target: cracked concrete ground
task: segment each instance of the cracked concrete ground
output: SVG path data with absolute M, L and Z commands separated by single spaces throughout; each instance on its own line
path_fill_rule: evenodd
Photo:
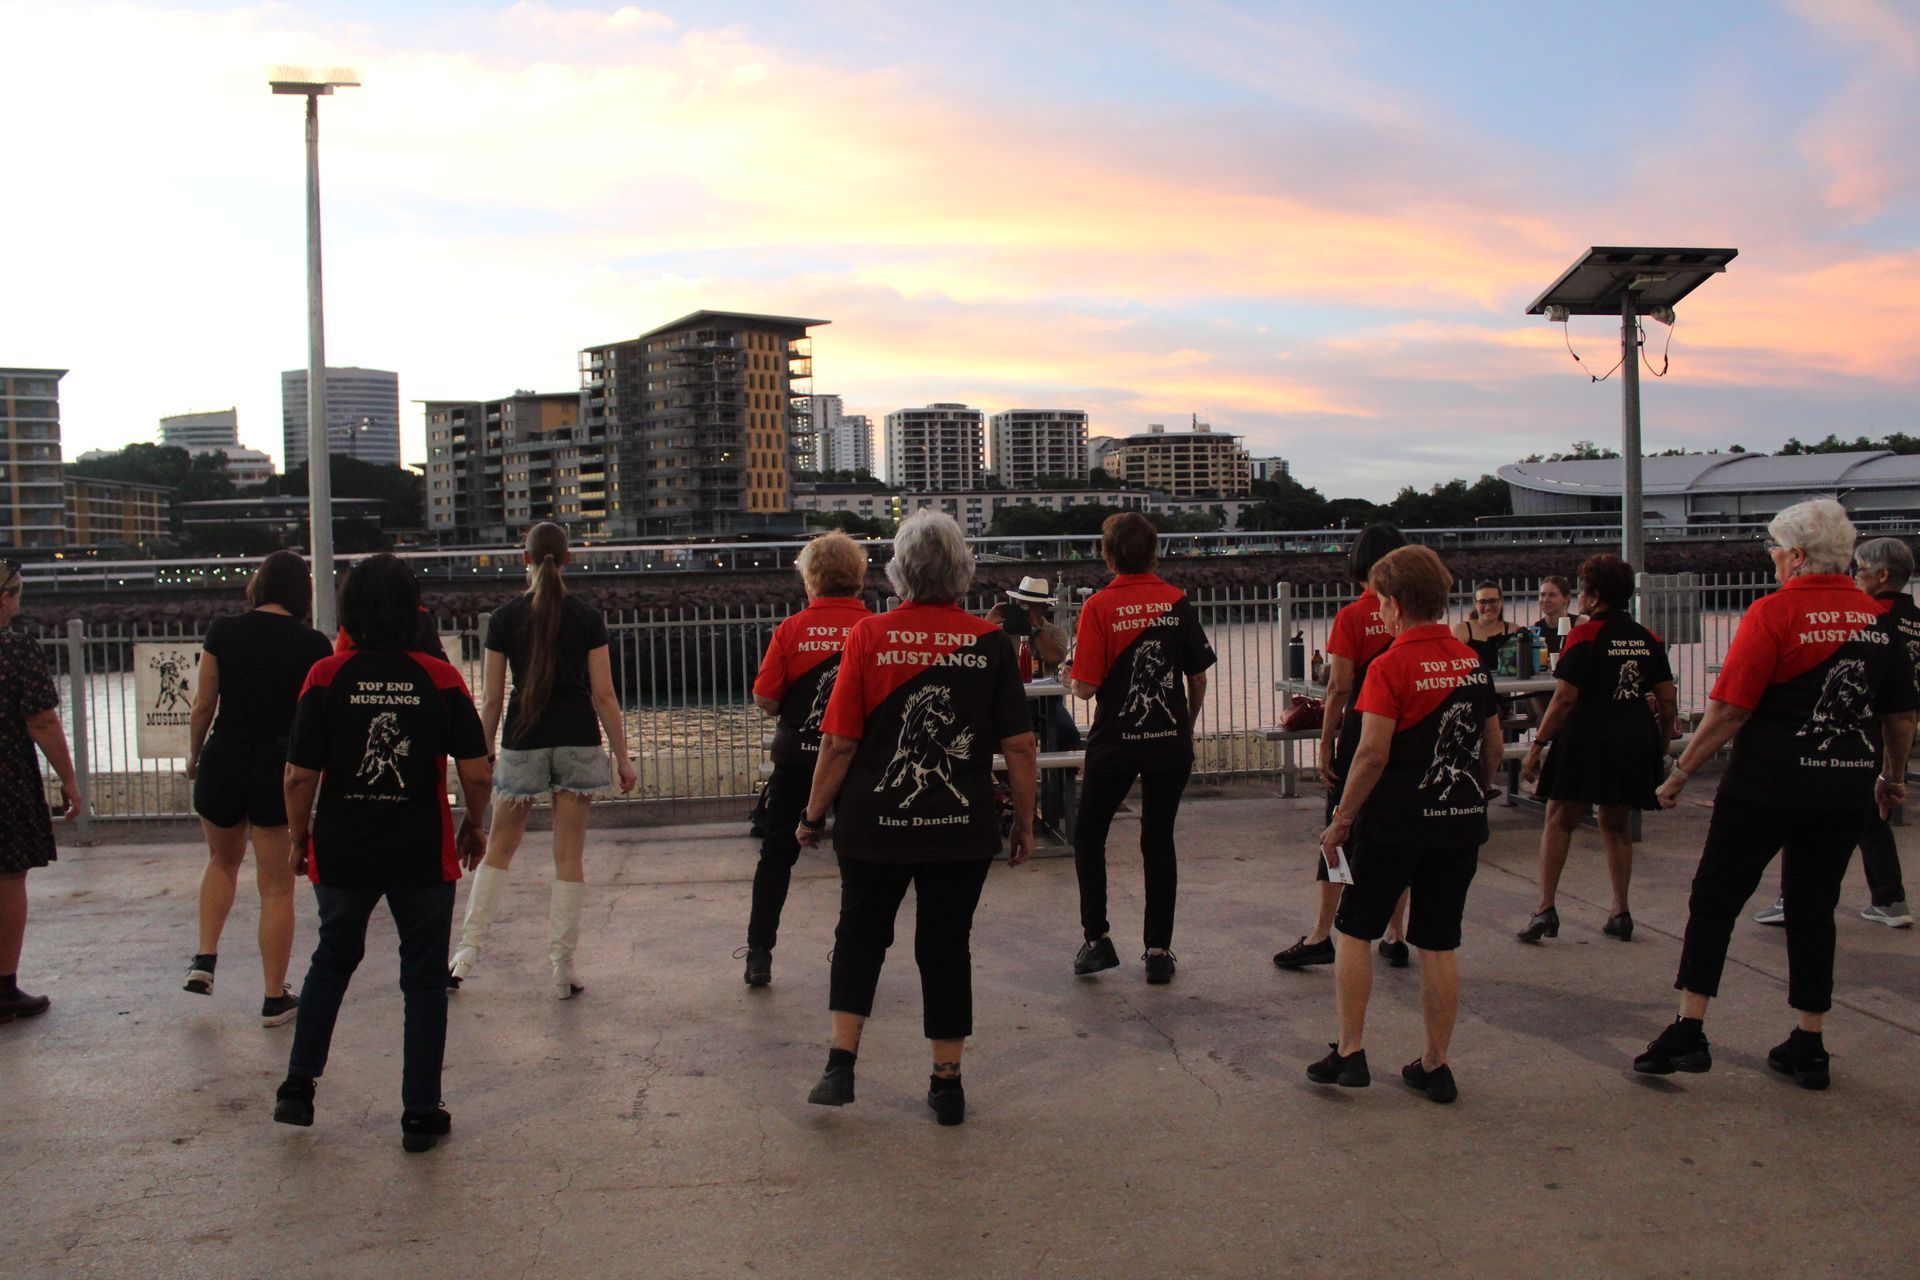
M 931 1123 L 909 926 L 904 918 L 859 1065 L 859 1103 L 836 1112 L 802 1102 L 824 1059 L 826 966 L 838 888 L 827 860 L 810 854 L 797 873 L 770 989 L 749 992 L 738 976 L 753 850 L 739 823 L 597 831 L 588 850 L 592 926 L 580 953 L 586 996 L 553 1002 L 544 983 L 545 839 L 530 838 L 481 967 L 453 1002 L 445 1089 L 455 1135 L 430 1155 L 405 1156 L 397 1143 L 400 1005 L 389 921 L 379 912 L 309 1131 L 269 1122 L 292 1030 L 259 1027 L 251 892 L 242 890 L 211 1001 L 178 990 L 193 943 L 198 846 L 120 843 L 75 850 L 29 880 L 34 906 L 22 976 L 56 1000 L 49 1016 L 0 1028 L 0 1179 L 12 1224 L 0 1274 L 42 1276 L 1246 1276 L 1913 1276 L 1916 1268 L 1920 931 L 1892 932 L 1852 915 L 1866 898 L 1856 868 L 1842 904 L 1832 1091 L 1809 1094 L 1768 1073 L 1763 1054 L 1789 1027 L 1782 932 L 1743 924 L 1710 1026 L 1717 1062 L 1711 1074 L 1656 1082 L 1631 1075 L 1629 1059 L 1669 1016 L 1687 882 L 1707 823 L 1699 806 L 1649 819 L 1636 883 L 1637 940 L 1624 946 L 1599 935 L 1607 896 L 1596 835 L 1577 838 L 1557 943 L 1526 949 L 1510 936 L 1531 911 L 1537 816 L 1502 807 L 1468 906 L 1455 1107 L 1435 1107 L 1400 1086 L 1396 1069 L 1420 1049 L 1417 971 L 1379 971 L 1368 1043 L 1376 1083 L 1364 1092 L 1311 1087 L 1301 1071 L 1334 1034 L 1330 970 L 1278 973 L 1268 956 L 1306 928 L 1313 889 L 1305 870 L 1322 803 L 1238 791 L 1194 798 L 1182 809 L 1178 979 L 1163 989 L 1141 983 L 1135 819 L 1115 824 L 1113 906 L 1123 968 L 1085 981 L 1069 975 L 1078 932 L 1071 861 L 1051 858 L 991 875 L 976 927 L 977 1034 L 966 1059 L 970 1119 L 954 1131 Z M 310 900 L 303 893 L 295 979 L 313 940 Z

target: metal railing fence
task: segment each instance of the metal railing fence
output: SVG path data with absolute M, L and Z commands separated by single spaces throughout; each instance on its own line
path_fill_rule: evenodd
M 756 792 L 770 721 L 752 706 L 751 688 L 771 632 L 788 611 L 774 606 L 742 605 L 710 609 L 647 610 L 608 614 L 611 665 L 641 786 L 628 804 L 667 806 L 748 799 Z M 1196 738 L 1196 774 L 1217 778 L 1268 778 L 1283 771 L 1284 744 L 1267 742 L 1263 731 L 1279 722 L 1295 692 L 1318 693 L 1318 686 L 1289 670 L 1289 641 L 1298 633 L 1308 664 L 1315 650 L 1323 654 L 1334 614 L 1355 595 L 1352 587 L 1279 585 L 1194 592 L 1190 596 L 1218 655 Z M 35 634 L 62 691 L 61 716 L 98 821 L 191 818 L 191 792 L 182 759 L 140 757 L 133 644 L 164 641 L 195 652 L 205 636 L 200 625 L 158 619 L 129 625 L 87 626 L 76 620 Z M 1682 711 L 1700 711 L 1744 608 L 1775 585 L 1767 574 L 1739 574 L 1645 580 L 1636 614 L 1669 640 Z M 479 697 L 485 615 L 455 620 L 443 634 L 448 653 Z M 1537 616 L 1533 580 L 1505 582 L 1509 619 L 1530 625 Z M 1471 609 L 1472 584 L 1460 583 L 1450 603 L 1449 621 L 1463 620 Z M 1056 617 L 1072 633 L 1081 601 L 1064 599 Z M 1082 733 L 1091 725 L 1092 703 L 1068 700 Z M 983 614 L 996 600 L 983 594 L 966 602 L 970 611 Z

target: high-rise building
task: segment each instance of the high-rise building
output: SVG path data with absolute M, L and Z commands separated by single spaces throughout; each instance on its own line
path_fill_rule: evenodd
M 327 427 L 330 454 L 350 457 L 369 463 L 399 466 L 401 459 L 398 380 L 396 372 L 352 367 L 328 367 L 326 371 Z M 306 462 L 308 454 L 308 377 L 306 369 L 285 371 L 282 375 L 283 415 L 283 466 L 289 470 Z
M 821 472 L 874 472 L 873 432 L 871 418 L 864 414 L 845 414 L 842 397 L 838 395 L 814 395 L 810 397 L 815 446 L 811 469 Z
M 898 489 L 933 492 L 974 489 L 984 473 L 984 416 L 982 411 L 957 403 L 935 403 L 919 409 L 901 409 L 886 415 L 887 482 Z
M 1089 415 L 1083 410 L 1012 409 L 994 414 L 991 419 L 991 456 L 993 473 L 1002 483 L 1011 487 L 1031 486 L 1044 479 L 1056 483 L 1084 478 Z
M 1250 459 L 1251 479 L 1255 482 L 1273 482 L 1290 476 L 1290 464 L 1285 458 L 1274 456 Z
M 69 477 L 63 481 L 64 529 L 69 546 L 142 548 L 169 535 L 173 490 L 165 486 L 85 477 Z
M 1107 458 L 1120 447 L 1121 442 L 1118 438 L 1110 436 L 1095 436 L 1088 439 L 1085 452 L 1085 471 L 1105 470 Z
M 604 451 L 587 449 L 579 392 L 547 393 L 517 390 L 512 396 L 488 402 L 430 401 L 425 404 L 427 447 L 427 521 L 429 530 L 469 542 L 518 541 L 532 524 L 548 520 L 565 525 L 576 538 L 604 535 L 609 507 Z
M 701 310 L 633 339 L 585 348 L 580 355 L 586 449 L 603 451 L 609 458 L 609 532 L 617 536 L 674 536 L 800 531 L 802 518 L 791 507 L 793 460 L 813 457 L 810 330 L 826 320 Z
M 1146 433 L 1129 436 L 1106 458 L 1106 470 L 1131 486 L 1161 490 L 1176 499 L 1210 496 L 1235 497 L 1250 493 L 1250 468 L 1248 455 L 1236 436 L 1216 431 L 1195 419 L 1190 432 L 1167 432 L 1162 424 L 1151 424 Z
M 51 551 L 63 545 L 65 502 L 63 490 L 58 399 L 58 385 L 66 370 L 0 367 L 0 550 Z
M 236 408 L 168 416 L 160 419 L 161 444 L 184 448 L 193 454 L 221 451 L 239 447 Z

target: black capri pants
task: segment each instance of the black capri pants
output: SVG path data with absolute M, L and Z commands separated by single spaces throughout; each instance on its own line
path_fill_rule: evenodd
M 972 1034 L 970 931 L 992 858 L 950 862 L 885 863 L 842 856 L 838 858 L 842 882 L 842 902 L 830 972 L 830 1010 L 870 1017 L 881 969 L 894 936 L 895 918 L 910 883 L 916 891 L 914 954 L 922 985 L 924 1034 L 930 1040 L 959 1040 Z
M 1361 848 L 1348 847 L 1348 861 L 1355 883 L 1342 889 L 1334 925 L 1343 934 L 1370 942 L 1383 936 L 1402 892 L 1410 890 L 1406 942 L 1425 951 L 1453 951 L 1460 946 L 1466 896 L 1477 871 L 1478 845 L 1438 848 L 1369 840 Z
M 795 832 L 810 795 L 814 764 L 811 753 L 804 763 L 777 763 L 766 786 L 762 844 L 754 876 L 747 939 L 749 947 L 770 950 L 774 948 L 792 874 L 801 850 Z
M 1776 853 L 1781 855 L 1791 1008 L 1808 1013 L 1825 1013 L 1831 1006 L 1836 931 L 1834 917 L 1846 866 L 1870 815 L 1865 811 L 1808 810 L 1722 799 L 1716 802 L 1703 852 L 1692 885 L 1687 926 L 1675 988 L 1706 997 L 1716 997 L 1734 924 Z

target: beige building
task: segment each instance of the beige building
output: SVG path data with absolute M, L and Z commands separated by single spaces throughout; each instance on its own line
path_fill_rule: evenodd
M 105 546 L 139 548 L 165 538 L 169 534 L 172 492 L 168 487 L 99 478 L 69 477 L 63 481 L 64 523 L 67 545 L 82 547 Z
M 58 395 L 58 385 L 66 370 L 0 367 L 0 550 L 51 551 L 60 547 L 65 539 Z
M 549 520 L 564 525 L 577 537 L 604 535 L 608 516 L 607 468 L 603 451 L 588 448 L 578 392 L 550 393 L 517 390 L 512 396 L 485 402 L 430 401 L 425 405 L 428 452 L 426 472 L 428 529 L 472 541 L 517 541 L 531 524 Z
M 1236 436 L 1214 430 L 1196 420 L 1189 431 L 1169 431 L 1161 424 L 1151 424 L 1146 432 L 1127 437 L 1105 457 L 1107 472 L 1131 486 L 1162 491 L 1177 499 L 1244 496 L 1251 490 L 1250 458 Z
M 1012 409 L 993 414 L 990 423 L 992 472 L 1004 484 L 1012 487 L 1031 486 L 1043 480 L 1081 482 L 1086 470 L 1088 415 L 1082 410 Z
M 984 473 L 984 416 L 981 410 L 957 403 L 938 403 L 915 409 L 901 409 L 886 415 L 886 483 L 901 490 L 934 492 L 974 490 Z

